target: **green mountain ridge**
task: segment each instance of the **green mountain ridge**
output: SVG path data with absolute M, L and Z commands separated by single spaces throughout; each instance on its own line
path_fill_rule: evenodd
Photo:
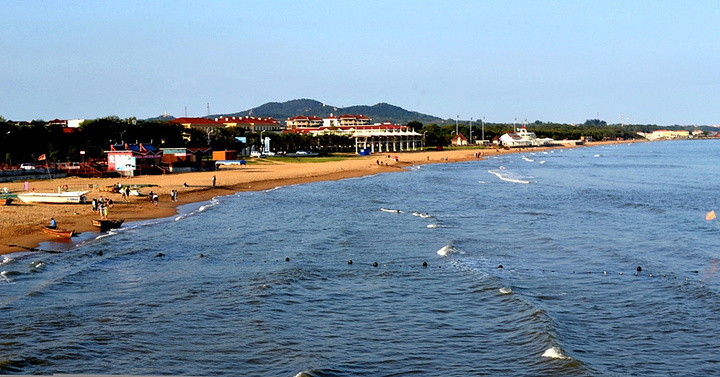
M 418 121 L 422 123 L 441 123 L 442 119 L 434 116 L 406 110 L 400 107 L 385 103 L 379 103 L 371 106 L 365 105 L 360 105 L 345 107 L 341 107 L 330 105 L 311 99 L 296 99 L 284 102 L 269 102 L 257 107 L 236 113 L 218 114 L 207 116 L 210 118 L 241 116 L 272 117 L 282 122 L 289 118 L 300 115 L 309 116 L 328 117 L 332 115 L 336 116 L 345 114 L 356 115 L 363 115 L 371 118 L 373 123 L 391 122 L 398 124 L 405 124 L 412 121 Z

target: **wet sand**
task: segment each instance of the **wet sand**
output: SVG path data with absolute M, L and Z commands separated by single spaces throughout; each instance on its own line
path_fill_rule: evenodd
M 448 163 L 471 160 L 499 154 L 516 153 L 530 153 L 550 149 L 576 148 L 575 144 L 563 146 L 505 150 L 487 149 L 466 149 L 462 150 L 392 153 L 388 155 L 398 157 L 398 161 L 387 158 L 388 154 L 376 154 L 369 156 L 352 156 L 336 161 L 322 161 L 311 158 L 303 158 L 296 162 L 276 161 L 272 159 L 254 160 L 244 167 L 222 168 L 216 171 L 167 174 L 126 178 L 84 178 L 72 177 L 29 181 L 29 187 L 37 192 L 58 192 L 58 188 L 66 185 L 69 191 L 90 190 L 86 195 L 89 200 L 102 197 L 112 199 L 114 204 L 109 210 L 109 219 L 123 219 L 127 222 L 167 217 L 177 214 L 176 206 L 183 204 L 206 201 L 214 197 L 245 191 L 254 191 L 295 184 L 351 178 L 387 172 L 402 172 L 407 166 L 435 163 Z M 60 229 L 74 229 L 76 233 L 94 232 L 99 234 L 99 230 L 90 223 L 99 217 L 92 209 L 90 204 L 26 204 L 16 198 L 11 205 L 0 206 L 0 216 L 2 223 L 0 230 L 0 254 L 24 251 L 37 247 L 42 242 L 53 240 L 52 236 L 46 234 L 41 230 L 54 217 Z M 144 196 L 132 196 L 123 199 L 121 194 L 108 191 L 108 187 L 118 183 L 122 185 L 154 185 L 139 189 Z M 0 182 L 0 188 L 6 187 L 13 193 L 22 193 L 24 181 L 11 182 Z M 159 194 L 159 202 L 157 206 L 150 202 L 148 195 L 151 191 Z M 172 189 L 179 192 L 178 201 L 172 202 L 170 196 Z M 614 143 L 594 142 L 586 146 L 593 146 Z M 216 186 L 212 184 L 212 176 L 216 176 Z

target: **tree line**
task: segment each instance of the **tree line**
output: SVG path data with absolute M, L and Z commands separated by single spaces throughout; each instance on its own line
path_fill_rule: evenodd
M 82 122 L 76 131 L 67 133 L 64 127 L 37 120 L 24 124 L 7 121 L 0 116 L 0 153 L 5 165 L 18 165 L 24 162 L 36 162 L 39 156 L 45 155 L 47 160 L 55 162 L 76 161 L 100 158 L 105 158 L 105 153 L 113 144 L 132 143 L 149 143 L 157 148 L 200 147 L 210 147 L 214 150 L 240 150 L 249 146 L 261 146 L 260 133 L 241 128 L 217 128 L 209 132 L 197 129 L 189 129 L 163 120 L 138 120 L 134 118 L 121 119 L 115 115 Z M 588 120 L 582 125 L 536 122 L 527 125 L 528 130 L 534 132 L 538 138 L 551 138 L 557 140 L 591 137 L 596 140 L 607 140 L 639 138 L 637 131 L 650 132 L 660 128 L 654 125 L 608 125 L 598 120 Z M 293 152 L 299 150 L 310 150 L 321 153 L 344 152 L 354 152 L 355 144 L 351 137 L 333 135 L 313 136 L 295 133 L 277 133 L 265 132 L 262 136 L 271 138 L 272 149 Z M 425 124 L 414 120 L 406 125 L 422 135 L 425 146 L 449 145 L 450 139 L 455 136 L 456 126 L 455 121 Z M 515 129 L 521 125 L 497 123 L 485 123 L 483 128 L 480 123 L 461 122 L 457 125 L 458 131 L 469 139 L 472 134 L 472 140 L 481 140 L 484 132 L 484 140 L 491 140 Z M 244 137 L 246 142 L 240 142 L 238 137 Z

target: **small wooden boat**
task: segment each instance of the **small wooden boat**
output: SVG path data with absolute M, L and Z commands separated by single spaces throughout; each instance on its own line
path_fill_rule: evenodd
M 42 228 L 45 233 L 52 235 L 59 238 L 68 238 L 68 239 L 76 235 L 74 230 L 59 229 L 55 228 L 51 228 L 46 226 Z
M 100 228 L 100 231 L 106 231 L 111 229 L 118 228 L 121 226 L 124 221 L 124 219 L 94 219 L 93 221 L 92 219 L 92 224 L 97 227 Z

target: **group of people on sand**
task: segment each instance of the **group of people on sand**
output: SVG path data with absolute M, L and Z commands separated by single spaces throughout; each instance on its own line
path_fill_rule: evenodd
M 155 193 L 152 191 L 148 194 L 150 202 L 152 202 L 156 207 L 158 204 L 159 198 L 157 193 Z
M 130 194 L 130 186 L 124 186 L 123 188 L 119 182 L 117 185 L 117 189 L 119 193 L 120 192 L 122 196 L 122 199 L 126 199 L 129 198 Z
M 109 208 L 114 204 L 111 198 L 106 199 L 101 196 L 99 200 L 94 197 L 91 202 L 93 212 L 98 213 L 101 219 L 108 219 L 108 214 Z

